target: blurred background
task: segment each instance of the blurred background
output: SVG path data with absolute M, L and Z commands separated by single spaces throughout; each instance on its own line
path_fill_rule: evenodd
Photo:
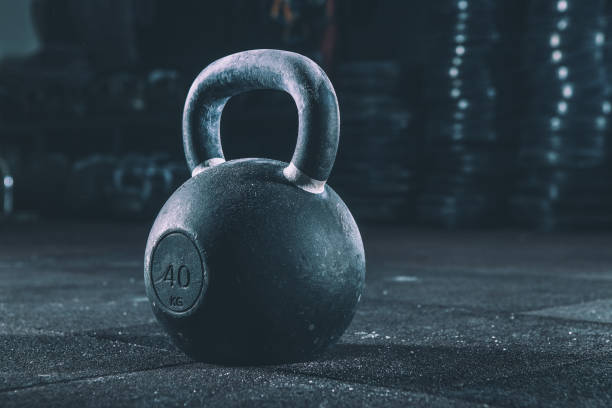
M 190 176 L 182 153 L 181 118 L 186 92 L 198 72 L 211 62 L 230 53 L 252 48 L 278 48 L 304 53 L 324 67 L 336 89 L 340 104 L 342 124 L 339 152 L 330 183 L 349 206 L 358 222 L 421 225 L 449 228 L 605 229 L 612 226 L 611 130 L 612 22 L 608 22 L 612 0 L 438 0 L 430 2 L 398 0 L 185 0 L 178 2 L 155 0 L 0 0 L 0 223 L 58 219 L 152 221 L 166 198 Z M 290 97 L 280 92 L 259 91 L 232 98 L 222 116 L 222 134 L 226 158 L 265 157 L 290 161 L 297 134 L 297 111 Z

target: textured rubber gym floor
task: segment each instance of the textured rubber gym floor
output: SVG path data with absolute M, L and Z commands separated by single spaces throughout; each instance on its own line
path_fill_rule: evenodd
M 549 234 L 516 232 L 439 232 L 394 228 L 363 228 L 368 264 L 367 289 L 353 323 L 336 346 L 312 362 L 260 367 L 225 367 L 193 362 L 173 347 L 155 321 L 143 288 L 142 265 L 147 226 L 56 224 L 22 226 L 0 225 L 0 406 L 113 406 L 362 406 L 597 406 L 612 407 L 612 233 Z

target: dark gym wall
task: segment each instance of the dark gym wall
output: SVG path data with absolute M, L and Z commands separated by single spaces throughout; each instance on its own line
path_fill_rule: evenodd
M 181 144 L 181 112 L 188 87 L 198 72 L 215 59 L 248 48 L 281 48 L 303 53 L 323 66 L 337 90 L 342 114 L 341 142 L 331 183 L 354 209 L 358 219 L 365 221 L 435 225 L 446 227 L 506 226 L 603 228 L 612 224 L 608 203 L 609 187 L 584 181 L 610 177 L 608 114 L 610 49 L 609 0 L 597 0 L 591 3 L 544 0 L 498 2 L 491 0 L 446 0 L 437 2 L 352 0 L 237 0 L 227 1 L 63 0 L 1 1 L 0 11 L 0 153 L 14 175 L 15 208 L 52 217 L 90 216 L 150 219 L 155 209 L 187 176 Z M 297 114 L 291 98 L 279 92 L 261 91 L 235 97 L 228 103 L 222 118 L 223 142 L 227 157 L 268 157 L 288 161 L 295 145 Z M 577 92 L 561 133 L 545 124 L 559 122 L 549 109 L 556 109 L 568 84 L 554 76 L 557 62 L 572 69 L 572 84 Z M 555 27 L 568 16 L 576 23 L 563 32 L 563 61 L 550 60 L 559 47 L 550 43 Z M 44 188 L 35 182 L 42 173 L 49 174 Z M 595 158 L 587 170 L 580 157 Z M 41 207 L 39 196 L 52 197 Z M 560 157 L 560 163 L 546 159 Z

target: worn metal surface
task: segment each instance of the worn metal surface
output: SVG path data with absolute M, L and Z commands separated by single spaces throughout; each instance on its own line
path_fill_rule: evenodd
M 224 157 L 219 130 L 222 111 L 229 98 L 240 93 L 260 89 L 273 89 L 288 92 L 295 101 L 299 117 L 299 126 L 296 148 L 291 162 L 300 170 L 315 180 L 325 181 L 329 177 L 337 151 L 339 134 L 339 111 L 334 89 L 326 75 L 318 65 L 306 57 L 292 52 L 277 50 L 253 50 L 238 53 L 219 59 L 204 69 L 195 80 L 189 92 L 185 105 L 183 121 L 184 147 L 188 163 L 191 169 L 211 159 Z

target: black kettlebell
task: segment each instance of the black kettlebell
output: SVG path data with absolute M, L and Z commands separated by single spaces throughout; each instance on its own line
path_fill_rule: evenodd
M 144 272 L 146 291 L 156 316 L 178 346 L 195 359 L 225 363 L 266 363 L 303 360 L 322 350 L 340 337 L 351 321 L 364 286 L 365 260 L 361 236 L 352 215 L 340 197 L 325 183 L 334 163 L 339 137 L 339 111 L 334 89 L 322 69 L 308 58 L 295 53 L 276 50 L 253 50 L 230 55 L 211 64 L 200 73 L 189 91 L 183 114 L 183 137 L 185 153 L 192 175 L 166 202 L 154 223 L 147 242 Z M 258 89 L 286 90 L 293 98 L 299 111 L 299 129 L 296 149 L 290 164 L 268 159 L 255 158 L 224 161 L 219 132 L 222 111 L 229 98 L 239 93 Z

